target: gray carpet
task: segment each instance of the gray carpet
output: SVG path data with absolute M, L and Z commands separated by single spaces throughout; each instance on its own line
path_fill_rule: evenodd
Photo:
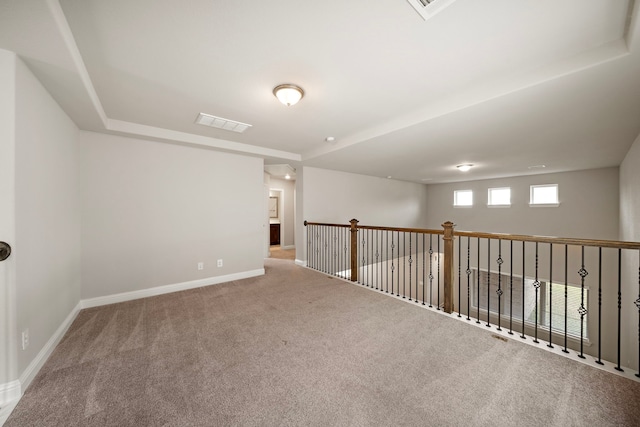
M 517 342 L 495 339 L 491 333 L 325 275 L 277 259 L 266 261 L 266 276 L 82 311 L 7 421 L 6 426 L 309 426 L 429 426 L 573 426 L 640 425 L 640 384 Z

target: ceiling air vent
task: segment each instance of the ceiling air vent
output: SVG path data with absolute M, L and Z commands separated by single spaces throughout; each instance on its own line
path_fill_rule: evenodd
M 456 0 L 407 0 L 412 6 L 420 15 L 424 20 L 427 20 L 453 3 Z
M 216 128 L 241 133 L 247 129 L 252 126 L 252 125 L 223 118 L 210 115 L 202 113 L 200 113 L 196 119 L 195 123 Z

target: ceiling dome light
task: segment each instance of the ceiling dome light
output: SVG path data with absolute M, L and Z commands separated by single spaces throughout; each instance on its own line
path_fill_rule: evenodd
M 286 174 L 285 177 L 286 180 L 290 180 L 291 178 L 290 174 Z
M 283 84 L 274 88 L 273 91 L 274 95 L 280 100 L 280 102 L 287 106 L 291 106 L 296 104 L 304 95 L 303 89 L 295 85 L 291 84 Z
M 457 169 L 463 172 L 469 171 L 473 166 L 473 164 L 462 164 L 456 166 Z

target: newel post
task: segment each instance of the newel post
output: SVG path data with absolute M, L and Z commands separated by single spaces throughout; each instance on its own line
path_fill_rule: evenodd
M 351 228 L 350 227 L 351 235 L 351 281 L 355 283 L 358 279 L 358 244 L 357 225 L 359 221 L 355 219 L 350 220 Z
M 444 311 L 447 313 L 452 313 L 453 309 L 454 264 L 454 228 L 455 224 L 449 221 L 448 221 L 441 225 L 444 229 L 444 234 L 443 238 L 444 244 L 444 253 L 443 257 L 444 271 Z

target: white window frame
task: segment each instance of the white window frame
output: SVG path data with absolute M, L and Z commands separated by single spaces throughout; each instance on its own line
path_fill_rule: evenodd
M 454 207 L 469 208 L 473 207 L 473 190 L 467 189 L 463 190 L 454 190 L 454 204 L 453 202 Z M 471 203 L 469 204 L 458 204 L 458 194 L 461 193 L 468 193 L 466 192 L 470 193 L 471 197 Z
M 545 184 L 541 185 L 530 185 L 530 201 L 529 205 L 532 207 L 556 207 L 560 205 L 559 198 L 559 188 L 558 184 Z M 534 190 L 537 188 L 556 188 L 556 201 L 554 202 L 536 203 L 534 200 Z
M 488 191 L 487 205 L 490 207 L 510 207 L 511 205 L 511 188 L 509 187 L 495 187 L 493 188 L 489 188 Z M 493 203 L 492 196 L 492 190 L 508 190 L 509 192 L 509 203 Z

